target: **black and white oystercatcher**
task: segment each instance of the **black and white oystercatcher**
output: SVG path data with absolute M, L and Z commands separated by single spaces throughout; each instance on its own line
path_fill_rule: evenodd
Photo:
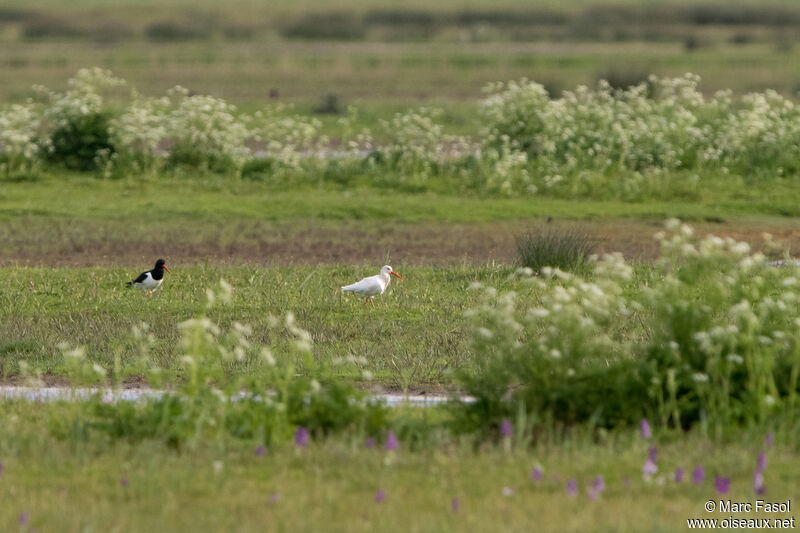
M 136 279 L 127 283 L 127 286 L 131 286 L 144 291 L 150 294 L 161 285 L 164 275 L 164 270 L 171 273 L 169 269 L 166 265 L 164 259 L 158 259 L 155 264 L 155 266 L 152 270 L 141 273 Z

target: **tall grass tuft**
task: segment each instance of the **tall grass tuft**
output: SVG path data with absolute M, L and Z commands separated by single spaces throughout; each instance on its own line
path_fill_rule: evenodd
M 587 259 L 593 253 L 594 245 L 592 239 L 585 229 L 575 226 L 564 228 L 543 226 L 534 228 L 526 233 L 516 237 L 516 243 L 519 261 L 522 266 L 538 271 L 547 266 L 559 268 L 563 270 L 578 270 L 584 265 Z

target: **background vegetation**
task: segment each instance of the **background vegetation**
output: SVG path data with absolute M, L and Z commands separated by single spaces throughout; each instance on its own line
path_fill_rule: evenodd
M 335 6 L 322 1 L 257 3 L 239 0 L 225 10 L 213 3 L 156 2 L 107 4 L 84 0 L 68 7 L 56 2 L 6 2 L 0 17 L 0 61 L 6 74 L 0 100 L 23 101 L 34 82 L 61 89 L 66 79 L 83 66 L 102 66 L 112 70 L 151 96 L 178 84 L 243 105 L 260 104 L 269 98 L 297 103 L 302 112 L 310 112 L 330 93 L 338 95 L 343 103 L 365 106 L 382 119 L 391 116 L 397 105 L 433 101 L 447 108 L 455 128 L 471 128 L 472 100 L 486 82 L 527 77 L 544 83 L 554 93 L 606 77 L 619 86 L 641 81 L 649 74 L 676 76 L 691 71 L 703 77 L 707 92 L 729 88 L 741 93 L 773 88 L 786 95 L 797 91 L 797 74 L 785 66 L 796 62 L 798 7 L 790 1 L 760 2 L 607 2 L 576 0 L 567 3 L 510 1 L 490 4 L 447 2 L 436 5 L 407 2 L 401 7 L 382 1 L 337 2 Z
M 570 1 L 480 3 L 367 0 L 276 2 L 167 2 L 11 0 L 0 9 L 0 349 L 1 395 L 19 386 L 98 387 L 97 393 L 45 404 L 4 398 L 0 415 L 0 530 L 47 530 L 400 530 L 684 531 L 687 518 L 727 518 L 702 509 L 709 498 L 796 500 L 800 376 L 800 280 L 791 257 L 800 250 L 797 79 L 798 6 L 793 2 Z M 403 275 L 369 309 L 337 288 L 372 273 L 387 262 Z M 446 407 L 390 409 L 371 395 L 385 391 L 452 396 Z M 152 297 L 123 285 L 162 256 L 173 271 Z M 152 386 L 160 392 L 135 402 L 119 400 L 121 389 Z

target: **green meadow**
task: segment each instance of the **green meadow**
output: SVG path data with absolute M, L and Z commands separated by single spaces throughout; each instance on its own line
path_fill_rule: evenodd
M 800 427 L 800 279 L 794 260 L 800 250 L 800 114 L 796 102 L 800 8 L 793 2 L 630 0 L 390 2 L 386 0 L 235 2 L 10 0 L 0 7 L 0 478 L 0 531 L 685 531 L 694 519 L 718 520 L 707 527 L 732 527 L 731 519 L 796 520 L 796 512 L 727 512 L 724 502 L 784 502 L 797 499 Z M 370 306 L 339 287 L 376 274 L 385 263 L 401 274 Z M 153 295 L 125 286 L 160 257 L 172 271 Z M 382 393 L 446 399 L 434 407 L 386 406 Z M 37 401 L 27 387 L 55 387 L 73 400 Z M 118 396 L 149 388 L 157 393 L 131 402 Z

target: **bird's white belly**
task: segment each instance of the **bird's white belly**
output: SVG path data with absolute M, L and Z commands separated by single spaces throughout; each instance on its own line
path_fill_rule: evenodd
M 149 273 L 144 281 L 132 284 L 137 288 L 144 290 L 153 290 L 159 287 L 163 280 L 157 280 L 153 279 Z
M 359 288 L 354 291 L 358 295 L 363 297 L 372 296 L 383 294 L 383 287 L 377 284 L 369 286 L 363 288 Z

